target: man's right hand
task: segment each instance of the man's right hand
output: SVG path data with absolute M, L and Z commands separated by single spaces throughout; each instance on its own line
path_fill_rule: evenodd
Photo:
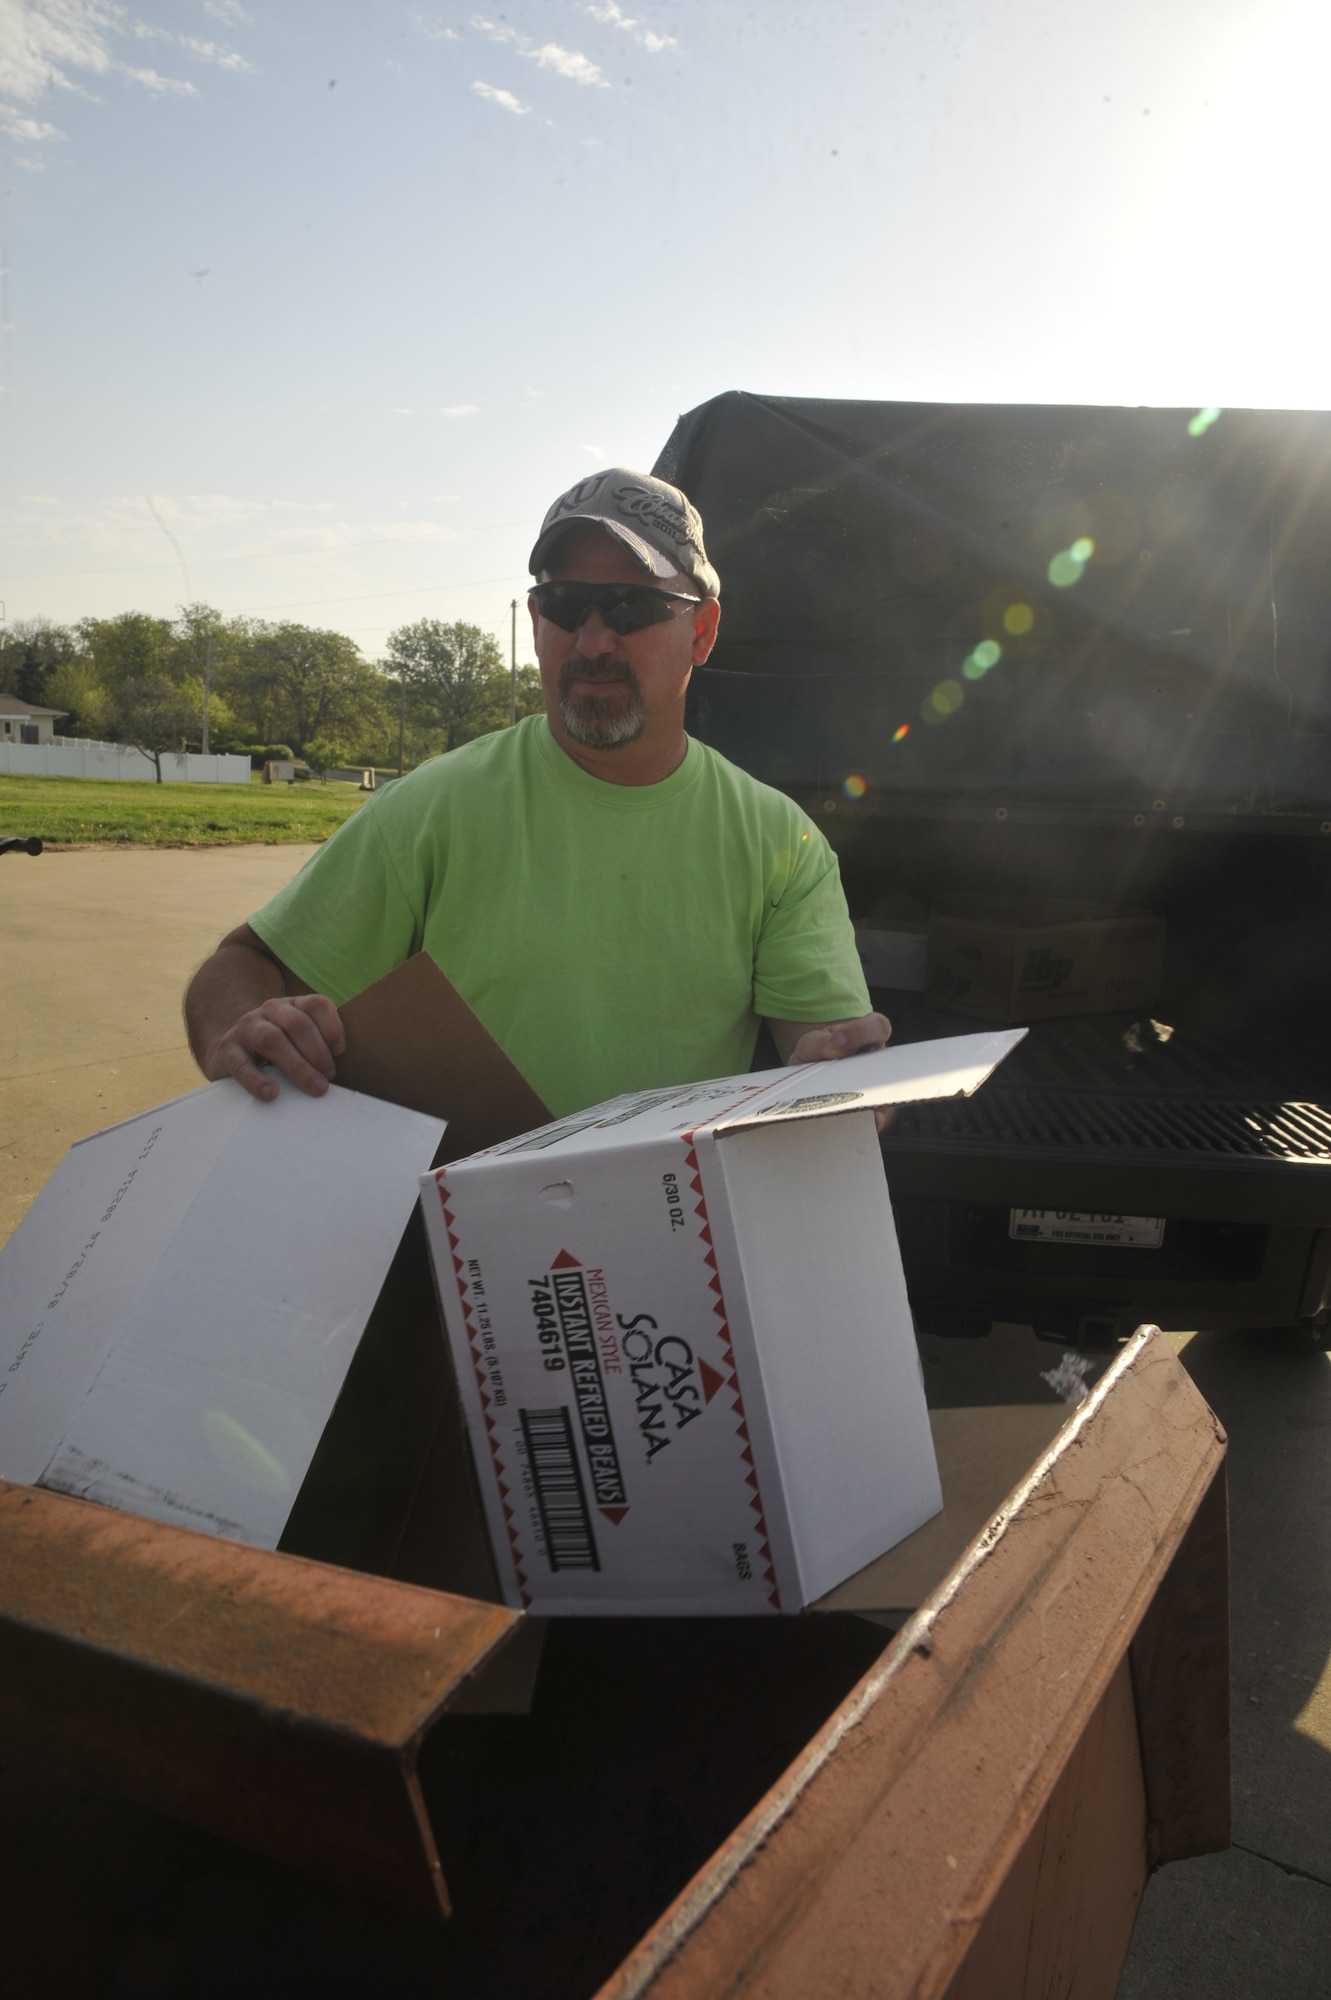
M 185 1015 L 191 1048 L 204 1075 L 211 1081 L 232 1077 L 255 1098 L 269 1102 L 278 1096 L 278 1086 L 260 1065 L 274 1067 L 309 1095 L 322 1096 L 335 1075 L 335 1062 L 346 1048 L 346 1035 L 333 1001 L 313 990 L 277 958 L 246 923 L 227 935 L 194 975 L 185 998 Z
M 259 1068 L 261 1063 L 275 1068 L 311 1096 L 322 1096 L 335 1076 L 335 1059 L 345 1050 L 346 1038 L 337 1010 L 326 996 L 313 993 L 272 998 L 243 1015 L 209 1050 L 202 1068 L 210 1080 L 233 1076 L 254 1098 L 270 1101 L 278 1095 L 278 1085 Z

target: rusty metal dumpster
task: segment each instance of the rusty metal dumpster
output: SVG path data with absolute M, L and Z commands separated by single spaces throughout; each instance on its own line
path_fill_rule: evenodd
M 286 1555 L 264 1555 L 29 1488 L 0 1488 L 0 1912 L 6 1927 L 7 1990 L 18 1995 L 235 1992 L 542 1996 L 943 1995 L 1113 1994 L 1148 1871 L 1159 1861 L 1220 1849 L 1229 1841 L 1227 1554 L 1222 1432 L 1166 1342 L 1147 1328 L 1126 1347 L 1078 1410 L 938 1412 L 946 1514 L 797 1620 L 562 1621 L 553 1628 L 529 1714 L 502 1714 L 505 1647 L 521 1694 L 524 1621 L 492 1604 Z

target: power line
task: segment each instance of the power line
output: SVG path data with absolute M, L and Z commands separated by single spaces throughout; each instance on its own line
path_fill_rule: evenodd
M 403 596 L 425 594 L 480 587 L 495 583 L 502 583 L 512 586 L 512 572 L 502 576 L 467 580 L 444 584 L 434 583 L 354 596 L 335 598 L 288 600 L 250 607 L 254 612 L 283 608 L 297 608 L 303 605 L 324 606 L 352 602 L 372 601 Z
M 195 568 L 242 561 L 293 561 L 317 557 L 338 558 L 347 550 L 374 546 L 405 545 L 423 541 L 455 539 L 454 530 L 436 529 L 416 535 L 385 536 L 340 543 L 333 547 L 287 551 L 253 550 L 212 557 L 194 557 Z M 5 571 L 11 581 L 21 581 L 146 573 L 173 566 L 162 561 L 157 563 L 59 571 L 19 572 Z M 478 525 L 464 531 L 470 535 L 493 532 L 523 525 L 528 517 L 519 520 Z

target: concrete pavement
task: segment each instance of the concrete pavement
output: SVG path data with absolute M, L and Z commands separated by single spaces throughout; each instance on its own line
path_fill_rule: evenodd
M 1241 1335 L 1202 1333 L 1184 1345 L 1183 1360 L 1229 1433 L 1232 1598 L 1234 1845 L 1226 1854 L 1165 1866 L 1148 1885 L 1118 2000 L 1325 2000 L 1331 1993 L 1331 1461 L 1331 1356 L 1271 1354 Z
M 103 848 L 0 857 L 0 961 L 4 967 L 3 1007 L 0 1011 L 0 1243 L 5 1242 L 71 1142 L 200 1084 L 185 1041 L 179 1004 L 187 977 L 220 937 L 277 891 L 315 850 L 311 845 L 203 849 Z

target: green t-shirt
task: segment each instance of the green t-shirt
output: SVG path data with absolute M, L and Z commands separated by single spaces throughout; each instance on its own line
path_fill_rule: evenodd
M 255 931 L 299 977 L 340 1004 L 422 948 L 431 954 L 557 1116 L 626 1091 L 743 1072 L 751 1062 L 760 1016 L 811 1022 L 859 1016 L 870 1007 L 834 856 L 820 832 L 793 803 L 693 739 L 677 771 L 655 786 L 619 786 L 589 776 L 562 751 L 539 715 L 431 761 L 366 803 L 251 922 Z

